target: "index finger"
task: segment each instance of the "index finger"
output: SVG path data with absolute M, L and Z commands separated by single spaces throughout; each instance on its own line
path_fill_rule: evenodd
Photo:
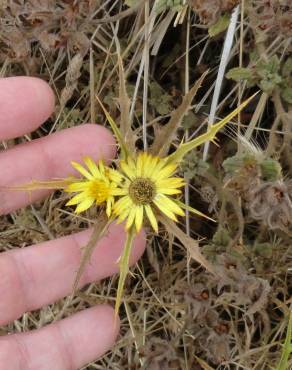
M 54 96 L 53 92 L 47 83 L 40 79 L 31 77 L 10 77 L 8 78 L 0 78 L 0 140 L 5 140 L 17 137 L 27 133 L 31 132 L 41 125 L 52 113 L 54 109 Z

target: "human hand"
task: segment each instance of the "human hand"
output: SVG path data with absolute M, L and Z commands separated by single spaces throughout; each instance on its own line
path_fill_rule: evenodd
M 31 332 L 0 337 L 0 370 L 56 370 L 77 369 L 99 357 L 113 345 L 117 335 L 119 325 L 112 308 L 105 304 L 80 312 L 68 318 Z M 34 310 L 51 303 L 69 294 L 79 265 L 82 246 L 86 245 L 90 235 L 90 230 L 20 249 L 0 253 L 0 326 L 18 318 L 25 312 Z M 73 172 L 70 161 L 79 161 L 86 154 L 95 159 L 112 159 L 115 154 L 115 145 L 113 137 L 105 128 L 97 125 L 85 124 L 81 126 L 67 129 L 60 132 L 16 146 L 0 153 L 0 164 L 1 168 L 0 187 L 24 184 L 34 179 L 43 180 L 65 177 Z M 46 83 L 38 79 L 26 77 L 0 78 L 0 141 L 17 137 L 34 130 L 51 115 L 54 108 L 54 95 Z M 79 286 L 104 278 L 118 272 L 117 260 L 120 255 L 124 242 L 124 234 L 122 226 L 113 225 L 106 236 L 100 241 L 91 258 L 91 263 L 87 265 Z M 1 192 L 0 213 L 4 215 L 47 195 L 48 191 L 36 191 L 30 195 L 20 192 Z M 145 243 L 143 235 L 139 235 L 136 240 L 131 259 L 132 265 L 143 252 Z

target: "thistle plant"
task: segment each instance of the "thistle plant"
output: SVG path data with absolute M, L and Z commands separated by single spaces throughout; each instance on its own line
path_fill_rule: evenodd
M 120 76 L 120 96 L 121 118 L 119 127 L 115 122 L 101 102 L 97 98 L 102 108 L 116 138 L 120 149 L 118 158 L 112 166 L 106 166 L 101 160 L 96 163 L 91 157 L 84 157 L 85 166 L 72 161 L 72 167 L 80 173 L 81 178 L 68 177 L 68 178 L 43 182 L 37 181 L 13 188 L 19 190 L 33 190 L 42 188 L 63 189 L 72 196 L 66 206 L 76 206 L 75 213 L 79 214 L 94 206 L 98 206 L 100 211 L 92 237 L 88 244 L 84 249 L 83 256 L 74 284 L 75 291 L 85 264 L 89 259 L 96 242 L 103 236 L 111 222 L 124 222 L 127 235 L 126 241 L 121 255 L 119 259 L 120 274 L 116 298 L 115 311 L 118 313 L 122 298 L 125 281 L 128 273 L 130 256 L 134 238 L 140 231 L 143 226 L 147 232 L 153 230 L 156 234 L 162 225 L 170 233 L 174 234 L 190 252 L 190 256 L 211 272 L 215 273 L 211 265 L 201 253 L 196 241 L 184 233 L 176 224 L 178 217 L 184 216 L 186 210 L 197 215 L 213 220 L 199 211 L 185 204 L 182 200 L 182 189 L 185 184 L 184 178 L 179 177 L 178 170 L 186 154 L 207 141 L 216 142 L 216 134 L 249 103 L 252 97 L 246 100 L 222 120 L 212 126 L 203 134 L 188 142 L 181 143 L 172 154 L 168 154 L 174 136 L 190 106 L 192 99 L 200 86 L 205 76 L 204 74 L 184 98 L 182 104 L 173 112 L 169 121 L 155 138 L 153 144 L 148 151 L 142 151 L 136 148 L 133 132 L 131 128 L 129 109 L 129 100 L 126 94 L 125 83 L 121 62 L 119 60 Z

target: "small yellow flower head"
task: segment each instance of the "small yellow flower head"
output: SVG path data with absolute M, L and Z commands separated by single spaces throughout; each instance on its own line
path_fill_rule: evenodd
M 113 205 L 113 213 L 118 217 L 120 222 L 127 219 L 126 224 L 126 229 L 128 229 L 134 224 L 138 232 L 141 228 L 143 223 L 144 214 L 146 214 L 154 230 L 157 231 L 158 227 L 155 211 L 159 210 L 174 221 L 177 221 L 176 215 L 183 216 L 184 212 L 180 206 L 168 195 L 173 195 L 181 193 L 180 188 L 185 185 L 183 178 L 171 177 L 176 171 L 178 165 L 174 163 L 168 163 L 159 157 L 144 152 L 138 154 L 136 159 L 129 158 L 119 163 L 124 176 L 124 181 L 114 193 L 122 197 Z
M 94 204 L 98 205 L 106 203 L 106 212 L 108 217 L 110 217 L 114 200 L 114 191 L 122 178 L 118 172 L 104 165 L 102 161 L 99 161 L 97 165 L 90 157 L 85 157 L 84 159 L 87 169 L 78 163 L 72 161 L 72 166 L 79 172 L 82 174 L 83 178 L 75 181 L 68 185 L 65 191 L 69 193 L 80 193 L 76 195 L 66 204 L 67 206 L 76 205 L 75 213 L 80 213 L 90 208 Z

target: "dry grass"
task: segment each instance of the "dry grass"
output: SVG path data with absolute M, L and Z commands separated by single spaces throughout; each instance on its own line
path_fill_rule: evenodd
M 154 17 L 153 2 L 144 2 L 130 10 L 120 1 L 0 1 L 0 15 L 4 21 L 0 27 L 0 50 L 1 76 L 28 74 L 42 78 L 50 83 L 57 96 L 57 113 L 32 135 L 2 145 L 6 147 L 89 121 L 107 124 L 94 95 L 100 98 L 115 119 L 120 119 L 118 103 L 119 70 L 117 53 L 121 55 L 127 78 L 127 87 L 131 100 L 132 129 L 140 139 L 141 148 L 148 146 L 197 79 L 209 68 L 209 73 L 195 100 L 195 104 L 173 140 L 175 146 L 184 136 L 187 140 L 203 130 L 211 108 L 215 117 L 222 116 L 239 102 L 261 87 L 261 91 L 251 108 L 245 111 L 225 135 L 220 135 L 220 147 L 211 146 L 205 149 L 208 165 L 203 160 L 203 150 L 190 154 L 182 170 L 189 180 L 185 200 L 218 220 L 216 225 L 203 219 L 189 217 L 181 222 L 180 227 L 201 242 L 203 253 L 216 267 L 218 275 L 215 279 L 192 261 L 178 240 L 168 238 L 163 232 L 158 236 L 148 235 L 147 253 L 132 271 L 133 276 L 128 279 L 121 314 L 121 335 L 115 348 L 98 361 L 88 365 L 83 369 L 149 369 L 153 370 L 174 369 L 190 370 L 199 369 L 274 369 L 279 364 L 291 307 L 292 278 L 291 271 L 292 252 L 291 235 L 292 228 L 291 143 L 291 105 L 283 97 L 284 86 L 282 82 L 273 84 L 271 91 L 263 90 L 264 77 L 254 86 L 241 80 L 237 82 L 217 77 L 225 33 L 209 38 L 207 28 L 234 2 L 190 1 L 193 7 L 182 6 L 179 13 L 168 9 Z M 291 54 L 291 28 L 287 16 L 292 11 L 289 2 L 272 1 L 274 14 L 265 1 L 242 1 L 246 11 L 232 31 L 234 38 L 224 68 L 254 66 L 260 59 L 268 63 L 276 55 L 282 66 Z M 76 218 L 65 206 L 64 194 L 58 191 L 43 202 L 0 219 L 0 251 L 17 248 L 82 230 L 91 222 L 93 214 Z M 65 312 L 65 316 L 101 302 L 112 302 L 116 293 L 117 281 L 118 276 L 90 285 L 78 293 Z M 29 313 L 1 330 L 0 334 L 31 330 L 52 322 L 60 313 L 64 304 L 63 300 L 35 312 Z M 211 19 L 200 7 L 204 3 L 219 6 L 215 19 Z M 220 83 L 218 97 L 214 98 L 216 78 Z M 242 130 L 245 139 L 239 139 L 235 134 Z M 292 368 L 291 358 L 287 368 Z

